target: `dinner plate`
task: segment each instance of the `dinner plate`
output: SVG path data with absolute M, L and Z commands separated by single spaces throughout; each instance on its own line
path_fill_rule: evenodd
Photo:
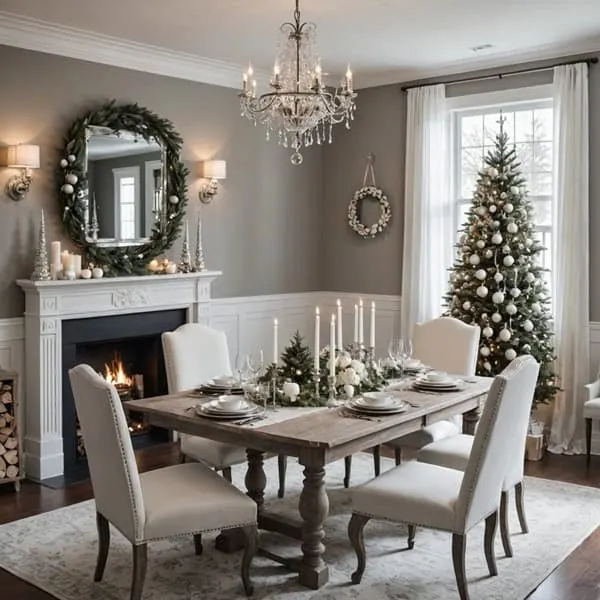
M 430 380 L 426 377 L 417 377 L 414 382 L 420 385 L 424 385 L 430 387 L 456 387 L 461 380 L 455 378 L 449 377 L 443 380 L 438 381 L 434 381 Z
M 390 397 L 389 402 L 385 404 L 379 405 L 373 405 L 365 402 L 363 398 L 359 397 L 350 401 L 350 405 L 355 408 L 362 410 L 370 410 L 374 412 L 384 412 L 397 409 L 404 406 L 404 402 L 401 400 L 396 398 Z
M 195 410 L 198 415 L 207 418 L 227 420 L 233 420 L 252 416 L 259 413 L 260 409 L 257 405 L 250 410 L 235 413 L 231 412 L 226 412 L 219 410 L 212 410 L 208 407 L 208 403 L 196 405 Z
M 226 388 L 212 385 L 213 384 L 205 384 L 207 385 L 200 386 L 196 391 L 203 393 L 214 395 L 221 395 L 225 394 L 238 395 L 243 395 L 244 391 L 241 387 Z
M 354 412 L 358 414 L 385 416 L 401 413 L 407 411 L 407 406 L 404 404 L 383 410 L 379 409 L 379 410 L 371 408 L 364 408 L 360 407 L 355 404 L 349 402 L 345 405 L 347 409 Z
M 220 400 L 213 400 L 202 405 L 210 412 L 216 412 L 224 414 L 244 414 L 250 412 L 258 407 L 254 404 L 245 401 L 245 406 L 238 409 L 233 409 L 225 407 L 221 404 Z
M 456 384 L 445 386 L 433 386 L 426 384 L 420 383 L 415 381 L 413 384 L 413 388 L 420 391 L 441 392 L 449 392 L 458 391 L 464 388 L 456 382 Z

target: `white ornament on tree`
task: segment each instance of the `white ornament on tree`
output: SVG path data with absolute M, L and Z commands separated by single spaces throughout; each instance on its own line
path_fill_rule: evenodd
M 514 209 L 514 206 L 510 203 L 506 203 L 503 208 L 504 212 L 505 212 L 508 214 L 512 213 Z
M 489 249 L 485 252 L 484 256 L 489 259 L 493 257 L 493 251 Z
M 511 348 L 510 348 L 505 351 L 505 357 L 510 361 L 514 360 L 515 359 L 517 355 L 515 350 Z
M 480 263 L 480 259 L 479 255 L 475 254 L 473 254 L 469 257 L 469 261 L 471 265 L 477 265 Z
M 494 312 L 491 317 L 492 321 L 496 323 L 500 323 L 502 321 L 502 317 L 498 312 Z
M 485 242 L 482 240 L 478 240 L 476 243 L 477 248 L 482 249 L 485 247 Z
M 475 273 L 475 277 L 480 280 L 482 281 L 486 279 L 487 275 L 486 271 L 483 269 L 478 269 Z
M 512 222 L 507 225 L 507 231 L 512 234 L 516 234 L 518 231 L 518 226 L 513 222 Z
M 511 267 L 514 263 L 515 262 L 513 257 L 512 255 L 508 255 L 503 258 L 503 264 L 507 267 Z
M 510 290 L 510 295 L 514 298 L 520 297 L 521 291 L 520 289 L 515 287 Z
M 69 195 L 73 194 L 74 190 L 73 185 L 69 184 L 71 183 L 66 183 L 61 187 L 61 191 L 66 194 Z
M 504 293 L 497 291 L 492 296 L 492 302 L 495 304 L 501 304 L 503 303 L 505 298 Z
M 483 366 L 486 371 L 491 371 L 491 364 L 487 361 L 483 363 Z
M 505 309 L 508 315 L 509 314 L 511 316 L 515 315 L 517 313 L 517 309 L 516 305 L 512 302 L 510 302 L 506 307 Z
M 485 357 L 489 356 L 490 354 L 490 349 L 486 346 L 482 346 L 480 349 L 480 354 Z
M 539 315 L 541 312 L 541 306 L 539 303 L 535 302 L 531 304 L 531 308 L 532 312 L 536 315 Z
M 469 301 L 465 301 L 462 306 L 463 309 L 465 310 L 469 310 L 471 307 L 471 303 Z
M 488 326 L 486 326 L 482 331 L 483 336 L 487 338 L 491 337 L 493 334 L 494 333 L 492 328 Z
M 522 325 L 522 327 L 526 332 L 530 332 L 532 331 L 534 327 L 533 323 L 529 320 L 525 320 Z
M 489 291 L 487 287 L 483 285 L 482 285 L 477 288 L 476 292 L 479 297 L 483 298 L 487 297 Z
M 491 213 L 495 213 L 497 209 L 496 205 L 492 204 L 491 204 L 489 208 L 489 212 Z
M 498 245 L 502 243 L 503 239 L 501 234 L 497 232 L 495 233 L 494 233 L 491 239 L 492 243 L 496 244 Z
M 498 283 L 500 283 L 504 278 L 503 274 L 498 271 L 494 275 L 494 280 Z
M 509 329 L 505 327 L 505 328 L 500 331 L 498 335 L 499 340 L 503 342 L 507 342 L 509 341 L 511 337 L 511 333 Z
M 529 238 L 528 237 L 525 241 L 525 245 L 528 249 L 529 248 L 533 245 L 533 240 Z
M 511 186 L 509 190 L 511 194 L 516 195 L 520 195 L 520 191 L 518 187 L 516 186 Z
M 535 281 L 535 277 L 532 272 L 528 272 L 525 277 L 525 279 L 528 283 L 532 283 Z
M 69 184 L 75 185 L 78 181 L 78 176 L 72 173 L 70 173 L 65 176 L 65 181 Z

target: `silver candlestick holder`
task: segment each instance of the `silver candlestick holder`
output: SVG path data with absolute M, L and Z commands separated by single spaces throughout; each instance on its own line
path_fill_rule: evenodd
M 335 375 L 329 375 L 327 379 L 328 383 L 329 394 L 328 399 L 326 405 L 329 407 L 336 407 L 337 405 L 335 386 L 335 379 L 336 381 Z
M 276 363 L 273 363 L 272 368 L 271 380 L 272 396 L 272 407 L 274 411 L 277 406 L 277 367 Z
M 367 360 L 370 365 L 374 364 L 375 362 L 375 348 L 374 346 L 370 346 L 366 352 L 367 354 Z
M 315 396 L 318 401 L 320 398 L 320 380 L 321 378 L 319 369 L 316 369 L 313 373 L 313 380 L 315 387 Z

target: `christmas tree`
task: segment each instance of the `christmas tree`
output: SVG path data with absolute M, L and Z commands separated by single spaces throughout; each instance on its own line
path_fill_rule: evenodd
M 288 380 L 296 383 L 300 386 L 301 390 L 310 386 L 314 386 L 313 377 L 313 357 L 309 348 L 304 342 L 303 336 L 297 330 L 281 355 L 281 360 L 283 364 L 279 367 L 279 375 L 284 381 Z
M 534 235 L 533 206 L 529 199 L 514 146 L 510 144 L 501 119 L 499 132 L 495 141 L 495 146 L 484 159 L 485 166 L 480 170 L 471 208 L 467 214 L 467 222 L 462 226 L 456 261 L 451 269 L 450 291 L 446 298 L 450 315 L 466 323 L 479 325 L 482 331 L 476 374 L 489 376 L 500 373 L 517 355 L 530 354 L 540 363 L 540 373 L 533 403 L 550 401 L 558 389 L 553 368 L 554 354 L 549 295 L 545 275 L 540 259 L 544 248 Z

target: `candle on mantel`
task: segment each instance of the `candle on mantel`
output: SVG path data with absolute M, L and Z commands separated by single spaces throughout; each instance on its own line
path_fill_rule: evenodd
M 56 266 L 61 265 L 61 241 L 52 241 L 51 244 L 51 264 Z
M 356 303 L 354 306 L 354 331 L 353 340 L 354 344 L 358 344 L 358 324 L 359 320 L 358 311 L 358 306 Z
M 359 297 L 359 309 L 358 340 L 358 344 L 362 347 L 364 343 L 364 306 L 363 299 Z
M 69 264 L 69 252 L 65 249 L 61 254 L 61 261 L 63 270 L 67 271 Z
M 375 303 L 373 300 L 371 303 L 370 326 L 370 331 L 369 344 L 370 348 L 375 348 Z
M 276 366 L 278 363 L 278 320 L 279 319 L 275 318 L 273 324 L 273 362 Z
M 314 368 L 315 372 L 318 372 L 320 368 L 319 358 L 320 352 L 320 310 L 318 305 L 315 310 L 315 333 L 314 337 L 315 341 L 314 344 Z
M 337 324 L 337 348 L 341 351 L 343 348 L 343 343 L 342 320 L 342 307 L 341 300 L 339 298 L 336 302 L 337 306 L 337 318 L 336 316 Z
M 336 325 L 336 316 L 332 312 L 331 316 L 330 329 L 330 349 L 329 372 L 330 376 L 335 377 L 335 364 L 336 356 L 335 347 Z

